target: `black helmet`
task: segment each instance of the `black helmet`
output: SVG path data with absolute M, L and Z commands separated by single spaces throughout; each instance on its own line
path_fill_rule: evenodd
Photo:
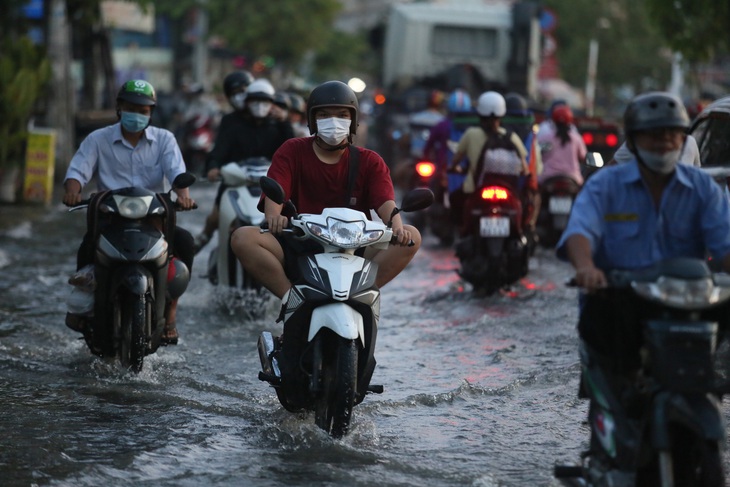
M 685 129 L 689 127 L 689 119 L 686 109 L 678 97 L 666 92 L 651 92 L 636 96 L 628 105 L 624 114 L 624 131 L 629 134 L 639 131 L 661 128 L 681 128 Z
M 516 116 L 525 117 L 531 115 L 526 99 L 518 93 L 511 92 L 505 95 L 506 111 L 507 116 Z
M 273 103 L 283 109 L 288 111 L 291 107 L 290 98 L 286 93 L 280 92 L 276 92 L 274 96 Z
M 288 95 L 290 102 L 290 110 L 299 114 L 304 115 L 305 113 L 305 103 L 304 98 L 297 94 L 289 92 Z
M 311 135 L 316 134 L 316 121 L 314 113 L 318 108 L 329 107 L 344 107 L 349 109 L 351 116 L 350 133 L 355 135 L 358 122 L 358 117 L 359 105 L 358 100 L 353 90 L 346 84 L 340 81 L 328 81 L 316 87 L 311 91 L 307 103 L 308 125 Z
M 126 101 L 133 104 L 145 106 L 155 106 L 157 100 L 155 91 L 153 87 L 149 82 L 142 80 L 129 80 L 123 84 L 117 96 L 117 103 L 121 100 Z
M 229 74 L 224 78 L 223 87 L 226 97 L 230 97 L 236 91 L 240 91 L 240 88 L 246 88 L 254 81 L 254 77 L 250 72 L 243 70 L 239 71 L 236 71 Z

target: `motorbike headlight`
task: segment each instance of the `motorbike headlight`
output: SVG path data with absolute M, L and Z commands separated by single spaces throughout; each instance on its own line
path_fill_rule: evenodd
M 127 197 L 116 195 L 114 197 L 120 215 L 129 219 L 140 219 L 146 216 L 153 200 L 153 196 L 141 196 Z
M 331 218 L 327 218 L 327 227 L 310 222 L 307 223 L 308 228 L 312 234 L 331 244 L 341 248 L 356 248 L 380 238 L 384 234 L 382 230 L 371 231 L 365 232 L 365 222 L 360 221 L 354 222 L 349 222 Z
M 689 310 L 702 308 L 725 301 L 730 297 L 730 288 L 715 286 L 711 278 L 688 280 L 662 276 L 653 282 L 633 282 L 632 286 L 636 293 L 647 299 L 660 302 L 672 307 Z

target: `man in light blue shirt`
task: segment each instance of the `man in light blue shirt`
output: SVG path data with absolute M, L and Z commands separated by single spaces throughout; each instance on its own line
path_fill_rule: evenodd
M 680 100 L 669 93 L 653 92 L 635 97 L 627 107 L 624 117 L 627 145 L 634 158 L 627 163 L 604 168 L 588 179 L 575 202 L 568 225 L 557 246 L 558 257 L 569 260 L 575 269 L 575 283 L 583 289 L 578 326 L 582 349 L 581 362 L 584 369 L 598 371 L 582 376 L 581 396 L 595 402 L 588 408 L 591 435 L 588 465 L 605 465 L 605 478 L 623 478 L 622 461 L 638 438 L 632 438 L 630 431 L 642 431 L 633 421 L 643 409 L 645 397 L 630 393 L 641 389 L 634 386 L 641 363 L 640 351 L 643 343 L 641 320 L 657 316 L 657 310 L 628 291 L 614 288 L 594 292 L 607 286 L 606 272 L 615 269 L 642 269 L 666 259 L 684 257 L 704 259 L 708 250 L 725 271 L 730 271 L 730 205 L 716 182 L 700 169 L 686 164 L 678 164 L 685 141 L 689 118 Z M 611 418 L 606 418 L 601 408 L 594 405 L 602 402 L 623 407 Z M 717 309 L 718 316 L 727 316 L 727 308 Z M 616 440 L 619 428 L 622 432 L 621 441 Z M 641 469 L 636 469 L 637 486 Z
M 99 191 L 111 190 L 129 187 L 141 187 L 154 192 L 164 192 L 176 177 L 186 171 L 180 150 L 172 133 L 166 130 L 150 126 L 150 119 L 156 103 L 156 94 L 151 84 L 143 80 L 130 80 L 123 85 L 117 96 L 117 115 L 121 121 L 113 125 L 96 130 L 87 136 L 72 159 L 65 177 L 63 203 L 72 206 L 81 202 L 81 190 L 95 177 Z M 193 240 L 190 232 L 176 226 L 173 239 L 174 247 L 173 252 L 191 271 L 194 257 Z M 93 262 L 93 243 L 88 232 L 84 237 L 77 256 L 77 269 Z M 177 344 L 177 331 L 175 327 L 175 314 L 178 300 L 174 300 L 170 307 L 163 341 L 170 344 Z M 191 210 L 196 203 L 190 196 L 188 188 L 174 189 L 177 196 L 176 204 L 183 210 Z M 72 315 L 67 321 L 67 325 L 76 331 L 82 331 L 83 323 Z

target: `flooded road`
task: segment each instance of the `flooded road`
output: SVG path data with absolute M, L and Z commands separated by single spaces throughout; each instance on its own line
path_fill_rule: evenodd
M 512 293 L 478 298 L 463 290 L 454 270 L 458 264 L 451 250 L 437 248 L 430 237 L 408 269 L 383 289 L 374 383 L 386 387 L 382 395 L 370 395 L 354 411 L 351 434 L 342 440 L 333 440 L 315 427 L 311 416 L 286 413 L 271 388 L 256 378 L 260 367 L 255 342 L 261 331 L 281 332 L 275 321 L 279 304 L 270 299 L 264 318 L 251 320 L 230 303 L 229 295 L 202 277 L 213 241 L 197 257 L 191 285 L 181 299 L 178 315 L 179 346 L 164 348 L 146 358 L 143 372 L 136 376 L 91 356 L 82 341 L 63 324 L 69 287 L 66 281 L 75 268 L 75 253 L 85 226 L 85 212 L 67 213 L 61 205 L 49 207 L 0 207 L 0 446 L 0 484 L 11 486 L 51 485 L 56 486 L 295 486 L 549 486 L 555 463 L 577 463 L 589 435 L 584 423 L 587 404 L 576 397 L 579 373 L 576 332 L 576 291 L 562 285 L 571 276 L 569 265 L 557 261 L 551 252 L 539 250 L 531 264 L 530 274 Z M 201 229 L 216 187 L 201 182 L 190 189 L 203 210 L 178 215 L 179 224 L 195 233 Z

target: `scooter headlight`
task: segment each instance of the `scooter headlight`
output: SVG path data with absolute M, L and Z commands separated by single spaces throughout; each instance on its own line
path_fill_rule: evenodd
M 646 299 L 659 302 L 675 308 L 692 310 L 704 308 L 710 305 L 718 304 L 730 298 L 730 288 L 715 286 L 711 278 L 689 280 L 662 276 L 653 282 L 632 282 L 632 286 L 636 293 Z
M 342 248 L 356 248 L 379 239 L 383 234 L 383 230 L 365 231 L 365 222 L 360 221 L 354 222 L 349 222 L 340 220 L 333 218 L 327 218 L 327 227 L 310 222 L 307 223 L 307 227 L 312 234 L 332 245 Z
M 120 215 L 129 219 L 140 219 L 146 216 L 148 212 L 154 196 L 141 196 L 127 197 L 118 195 L 114 195 L 114 199 L 116 203 Z

